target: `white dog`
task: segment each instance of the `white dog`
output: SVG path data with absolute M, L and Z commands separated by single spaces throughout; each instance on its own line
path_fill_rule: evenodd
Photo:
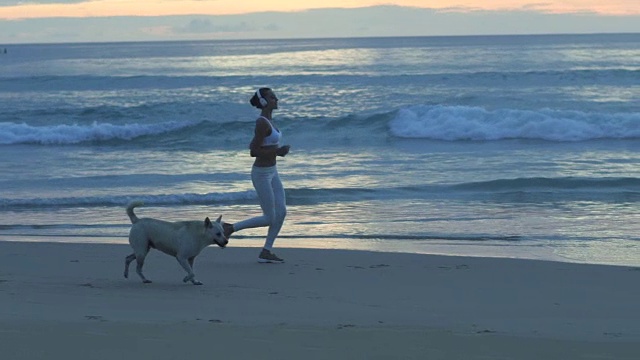
M 195 285 L 203 285 L 200 281 L 196 280 L 193 270 L 194 259 L 204 248 L 214 243 L 223 248 L 228 244 L 228 240 L 224 235 L 223 227 L 221 221 L 221 216 L 213 223 L 208 217 L 203 221 L 192 221 L 170 222 L 147 218 L 139 218 L 133 213 L 134 208 L 144 204 L 138 201 L 129 204 L 126 209 L 127 214 L 133 224 L 129 236 L 129 242 L 135 253 L 126 257 L 125 264 L 124 277 L 128 279 L 129 265 L 135 259 L 137 263 L 136 271 L 144 283 L 152 283 L 141 273 L 145 258 L 151 248 L 157 249 L 167 254 L 175 257 L 188 274 L 183 280 L 185 282 L 190 281 Z

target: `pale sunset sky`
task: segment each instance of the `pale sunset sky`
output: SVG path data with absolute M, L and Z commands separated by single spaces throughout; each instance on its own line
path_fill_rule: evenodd
M 197 0 L 0 0 L 0 43 L 80 41 L 111 41 L 209 39 L 375 36 L 405 36 L 552 33 L 640 32 L 640 0 L 394 0 Z

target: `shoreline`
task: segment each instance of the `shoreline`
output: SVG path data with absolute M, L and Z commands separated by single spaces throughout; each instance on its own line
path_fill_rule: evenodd
M 607 257 L 603 256 L 609 249 L 602 249 L 587 247 L 576 244 L 551 244 L 543 242 L 524 241 L 516 243 L 505 244 L 493 241 L 452 241 L 443 239 L 387 241 L 383 240 L 377 241 L 352 239 L 300 238 L 291 236 L 278 239 L 276 248 L 368 251 L 386 253 L 397 253 L 421 255 L 457 256 L 462 257 L 519 259 L 594 265 L 640 267 L 640 259 L 631 259 L 629 252 L 625 253 L 625 259 L 621 257 L 622 250 L 617 254 L 611 254 Z M 0 234 L 0 242 L 55 243 L 84 244 L 101 244 L 128 245 L 127 236 L 120 236 L 71 235 L 64 234 L 58 235 L 32 235 Z M 230 247 L 249 248 L 260 248 L 263 244 L 262 236 L 247 236 L 239 235 L 232 238 Z M 599 256 L 598 260 L 593 256 Z
M 447 256 L 341 250 L 277 248 L 277 254 L 288 261 L 283 264 L 257 264 L 257 248 L 206 248 L 195 261 L 195 272 L 203 287 L 182 283 L 184 272 L 173 258 L 153 250 L 145 263 L 145 275 L 154 282 L 144 285 L 133 271 L 129 279 L 123 279 L 124 257 L 130 253 L 129 245 L 61 243 L 0 242 L 0 344 L 11 359 L 39 359 L 45 351 L 49 358 L 91 352 L 93 359 L 107 359 L 117 355 L 147 359 L 170 359 L 181 354 L 274 358 L 391 358 L 480 359 L 505 357 L 512 359 L 588 359 L 599 356 L 610 359 L 634 359 L 640 351 L 640 289 L 635 285 L 640 277 L 640 268 L 514 259 Z

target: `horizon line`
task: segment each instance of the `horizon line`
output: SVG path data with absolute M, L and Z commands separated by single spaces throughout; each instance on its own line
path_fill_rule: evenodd
M 14 43 L 0 43 L 0 46 L 4 48 L 14 45 L 42 45 L 91 44 L 124 44 L 147 43 L 169 43 L 192 42 L 229 42 L 276 41 L 281 41 L 326 40 L 351 39 L 369 39 L 392 38 L 453 38 L 476 37 L 525 37 L 538 36 L 542 37 L 547 36 L 584 36 L 607 35 L 640 35 L 640 32 L 579 32 L 574 33 L 539 33 L 505 34 L 474 34 L 462 35 L 458 34 L 446 35 L 399 35 L 387 36 L 383 35 L 375 36 L 360 36 L 328 37 L 324 36 L 316 37 L 304 37 L 296 38 L 292 37 L 280 38 L 250 38 L 228 39 L 177 39 L 155 40 L 120 40 L 98 41 L 87 41 L 49 42 L 36 42 Z

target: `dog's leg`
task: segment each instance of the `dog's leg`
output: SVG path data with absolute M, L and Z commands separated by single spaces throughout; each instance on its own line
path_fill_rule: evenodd
M 144 283 L 151 283 L 151 281 L 146 279 L 142 272 L 142 268 L 144 264 L 144 260 L 150 249 L 150 240 L 146 233 L 144 225 L 136 224 L 140 221 L 136 217 L 134 220 L 135 214 L 131 219 L 134 224 L 131 229 L 129 235 L 129 243 L 133 249 L 134 253 L 131 255 L 127 256 L 125 264 L 125 277 L 128 277 L 128 268 L 131 261 L 135 259 L 137 263 L 136 270 L 137 273 Z M 131 210 L 136 206 L 130 206 Z
M 126 257 L 125 262 L 124 277 L 127 278 L 128 278 L 129 270 L 130 263 L 136 258 L 135 253 Z
M 195 285 L 201 285 L 203 284 L 199 281 L 195 279 L 195 274 L 193 273 L 192 266 L 194 258 L 185 259 L 185 258 L 177 256 L 176 259 L 185 270 L 188 274 L 183 280 L 186 284 L 186 282 L 190 281 Z
M 136 257 L 137 264 L 136 271 L 137 273 L 143 281 L 143 283 L 150 283 L 153 282 L 147 279 L 146 279 L 142 272 L 142 268 L 144 264 L 144 261 L 146 254 L 137 254 Z

